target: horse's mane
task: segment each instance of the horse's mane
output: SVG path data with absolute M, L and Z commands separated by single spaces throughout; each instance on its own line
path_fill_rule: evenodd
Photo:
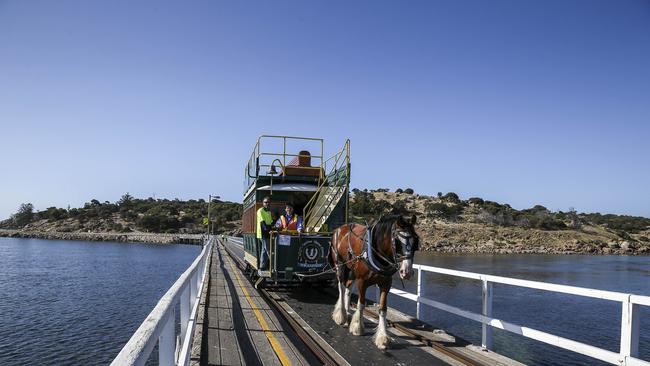
M 392 230 L 393 225 L 401 216 L 397 214 L 392 214 L 390 215 L 382 216 L 378 221 L 374 223 L 372 231 L 373 235 L 373 241 L 378 242 L 379 240 L 387 235 L 390 235 Z

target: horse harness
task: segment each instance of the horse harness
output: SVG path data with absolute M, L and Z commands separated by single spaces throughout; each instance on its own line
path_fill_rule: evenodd
M 391 243 L 393 255 L 392 259 L 387 258 L 372 246 L 372 235 L 375 225 L 371 226 L 366 225 L 366 229 L 363 237 L 358 236 L 353 229 L 355 224 L 350 222 L 348 233 L 346 233 L 348 240 L 348 260 L 340 266 L 360 260 L 364 261 L 369 269 L 373 272 L 385 276 L 392 276 L 399 268 L 399 264 L 401 260 L 408 259 L 412 260 L 415 250 L 417 250 L 413 237 L 409 232 L 401 231 L 395 231 L 391 233 Z M 364 244 L 362 252 L 358 255 L 353 252 L 349 237 L 350 233 L 362 241 Z M 400 241 L 404 254 L 398 259 L 396 247 L 396 240 Z M 376 257 L 385 262 L 385 266 L 379 262 Z

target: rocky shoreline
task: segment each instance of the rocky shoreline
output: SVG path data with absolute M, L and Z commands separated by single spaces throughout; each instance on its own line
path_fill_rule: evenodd
M 552 254 L 573 255 L 577 254 L 586 255 L 650 255 L 650 244 L 629 241 L 604 243 L 584 243 L 576 241 L 557 246 L 543 246 L 533 247 L 523 244 L 517 244 L 498 242 L 488 242 L 472 245 L 465 243 L 455 243 L 449 240 L 440 240 L 432 244 L 425 244 L 422 249 L 429 252 L 448 253 L 487 254 Z
M 548 245 L 532 246 L 524 244 L 492 240 L 475 244 L 470 244 L 466 242 L 457 242 L 447 239 L 443 239 L 432 243 L 426 241 L 421 244 L 421 251 L 454 254 L 466 253 L 471 254 L 555 254 L 570 255 L 575 254 L 598 255 L 650 255 L 650 243 L 644 243 L 629 241 L 602 243 L 588 243 L 575 240 L 562 245 Z M 52 232 L 5 230 L 0 230 L 0 237 L 27 238 L 59 240 L 100 241 L 161 244 L 201 244 L 203 235 L 199 234 L 132 233 L 95 233 L 73 232 Z
M 200 234 L 175 234 L 153 233 L 98 233 L 76 232 L 53 232 L 9 230 L 0 230 L 0 237 L 27 238 L 54 240 L 68 240 L 91 241 L 104 241 L 130 243 L 170 244 L 190 244 L 201 245 L 204 236 Z

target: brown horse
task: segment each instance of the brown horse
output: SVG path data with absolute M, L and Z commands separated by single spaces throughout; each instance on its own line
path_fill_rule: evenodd
M 349 331 L 356 336 L 364 334 L 363 317 L 363 310 L 365 306 L 366 289 L 370 286 L 377 285 L 380 289 L 379 308 L 379 323 L 374 337 L 374 341 L 377 347 L 383 350 L 390 344 L 391 340 L 386 331 L 386 320 L 387 296 L 392 284 L 392 276 L 399 268 L 399 274 L 402 279 L 409 279 L 412 275 L 413 256 L 419 245 L 419 238 L 414 229 L 416 219 L 414 215 L 407 219 L 400 215 L 390 215 L 379 219 L 374 225 L 366 226 L 352 223 L 341 226 L 334 233 L 329 257 L 332 267 L 336 268 L 338 283 L 339 297 L 332 315 L 333 320 L 340 325 L 347 325 L 350 306 L 351 287 L 356 280 L 358 292 L 358 305 L 349 325 Z

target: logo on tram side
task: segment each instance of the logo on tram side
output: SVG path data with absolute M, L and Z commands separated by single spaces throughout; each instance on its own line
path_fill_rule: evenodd
M 322 258 L 324 258 L 324 250 L 321 244 L 314 240 L 310 240 L 303 243 L 300 248 L 299 251 L 298 265 L 304 267 L 322 267 Z

